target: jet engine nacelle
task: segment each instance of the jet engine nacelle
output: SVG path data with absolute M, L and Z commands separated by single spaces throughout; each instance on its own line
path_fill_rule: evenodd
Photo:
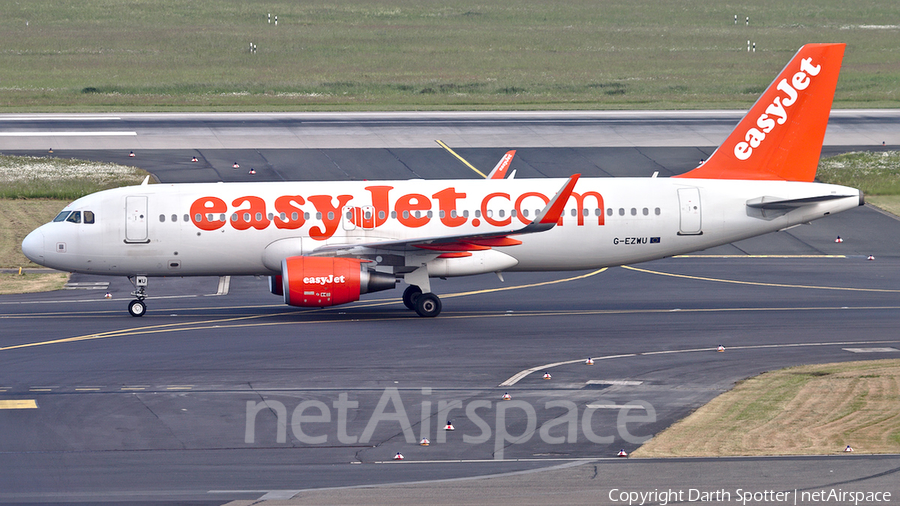
M 347 303 L 358 300 L 361 294 L 394 288 L 397 280 L 393 275 L 364 269 L 362 260 L 341 258 L 296 256 L 287 258 L 282 261 L 281 288 L 285 304 L 303 307 L 322 307 Z M 271 291 L 275 292 L 274 286 L 270 286 Z

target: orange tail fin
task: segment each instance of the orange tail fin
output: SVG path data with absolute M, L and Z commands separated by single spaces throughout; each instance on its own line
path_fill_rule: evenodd
M 844 51 L 846 44 L 809 44 L 804 45 L 758 100 L 723 143 L 704 164 L 684 174 L 674 177 L 716 179 L 814 181 Z

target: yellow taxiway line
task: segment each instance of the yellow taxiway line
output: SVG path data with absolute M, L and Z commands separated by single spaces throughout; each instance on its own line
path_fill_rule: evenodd
M 18 409 L 34 409 L 38 408 L 36 400 L 32 399 L 18 399 L 14 400 L 0 400 L 0 410 L 7 409 L 7 410 Z

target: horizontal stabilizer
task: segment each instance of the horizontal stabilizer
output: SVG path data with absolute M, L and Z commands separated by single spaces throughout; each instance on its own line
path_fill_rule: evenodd
M 852 197 L 856 195 L 832 195 L 826 195 L 792 199 L 787 199 L 770 196 L 765 196 L 752 199 L 747 201 L 747 206 L 756 209 L 778 210 L 787 209 L 792 209 L 827 201 Z M 860 200 L 862 203 L 862 197 L 860 193 Z

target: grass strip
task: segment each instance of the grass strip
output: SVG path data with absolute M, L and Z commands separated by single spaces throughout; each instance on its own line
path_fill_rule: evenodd
M 13 273 L 0 273 L 0 295 L 40 292 L 53 291 L 63 289 L 69 278 L 69 274 L 64 272 L 57 272 L 53 273 L 25 273 L 21 274 Z
M 632 457 L 702 457 L 780 455 L 816 455 L 842 453 L 848 444 L 857 453 L 900 453 L 900 359 L 891 359 L 793 367 L 766 373 L 738 383 L 734 389 L 721 395 L 652 439 L 632 453 Z
M 357 0 L 271 0 L 265 3 L 212 0 L 154 2 L 126 0 L 4 2 L 0 25 L 0 107 L 5 112 L 122 111 L 213 111 L 525 109 L 681 109 L 748 108 L 802 44 L 813 42 L 844 42 L 848 44 L 835 101 L 837 107 L 899 107 L 900 56 L 896 42 L 900 24 L 900 2 L 893 0 L 842 1 L 828 0 L 761 1 L 749 4 L 696 0 L 663 3 L 656 0 L 595 0 L 490 2 L 447 0 L 442 2 Z
M 0 199 L 38 199 L 42 198 L 74 200 L 83 196 L 102 190 L 116 187 L 139 184 L 150 173 L 138 168 L 109 163 L 47 157 L 11 156 L 0 156 Z
M 817 179 L 822 182 L 854 187 L 863 190 L 865 196 L 900 195 L 900 151 L 885 151 L 883 152 L 852 152 L 821 159 L 817 172 Z

